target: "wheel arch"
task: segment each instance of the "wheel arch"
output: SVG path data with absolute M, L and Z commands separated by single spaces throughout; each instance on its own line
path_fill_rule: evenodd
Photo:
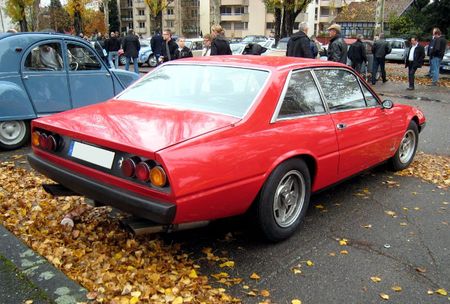
M 0 81 L 0 121 L 13 120 L 30 120 L 36 118 L 36 113 L 32 103 L 29 98 L 26 92 L 22 87 L 15 83 L 10 81 Z

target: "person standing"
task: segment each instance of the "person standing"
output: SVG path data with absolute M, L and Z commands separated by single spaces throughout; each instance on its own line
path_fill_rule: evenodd
M 286 56 L 291 57 L 314 58 L 311 47 L 311 41 L 307 35 L 308 27 L 307 22 L 301 22 L 299 25 L 299 31 L 291 36 L 287 44 Z
M 222 27 L 220 25 L 216 24 L 211 27 L 211 34 L 212 38 L 211 49 L 210 55 L 232 55 L 232 52 L 230 47 L 229 42 L 224 36 L 224 31 Z
M 432 75 L 432 60 L 432 56 L 431 54 L 435 44 L 436 39 L 435 34 L 435 32 L 436 28 L 433 28 L 432 34 L 432 38 L 428 46 L 427 52 L 427 56 L 429 56 L 429 72 L 426 76 L 430 77 L 431 79 Z
M 163 42 L 164 41 L 159 31 L 160 30 L 157 30 L 151 39 L 150 43 L 152 51 L 155 56 L 157 62 L 159 62 L 159 58 L 161 55 L 161 53 Z
M 203 45 L 202 56 L 210 56 L 211 50 L 211 48 L 212 38 L 210 34 L 205 34 L 203 37 Z
M 408 69 L 408 74 L 409 86 L 406 90 L 414 90 L 414 85 L 415 73 L 417 69 L 422 67 L 424 61 L 425 55 L 425 51 L 423 46 L 419 45 L 416 37 L 412 37 L 410 41 L 411 46 L 407 52 L 407 55 L 405 59 L 405 65 Z
M 181 36 L 183 37 L 179 37 L 177 41 L 178 47 L 178 48 L 175 53 L 175 57 L 176 59 L 180 59 L 184 58 L 193 57 L 192 51 L 187 47 L 185 45 L 185 37 Z
M 357 40 L 350 47 L 348 51 L 348 57 L 351 61 L 351 65 L 353 69 L 354 69 L 359 73 L 361 73 L 362 69 L 362 63 L 363 63 L 367 62 L 366 49 L 364 43 L 362 42 L 363 36 L 363 35 L 359 34 L 358 36 L 357 34 Z
M 139 74 L 138 63 L 138 56 L 140 48 L 140 43 L 138 38 L 134 33 L 132 29 L 130 29 L 127 36 L 123 38 L 122 45 L 122 46 L 126 60 L 125 70 L 129 71 L 130 61 L 133 60 L 134 70 L 135 73 Z
M 163 42 L 161 50 L 161 55 L 159 59 L 160 63 L 166 62 L 177 59 L 175 55 L 175 53 L 178 48 L 178 46 L 176 42 L 172 40 L 172 35 L 170 29 L 167 29 L 163 31 Z
M 108 58 L 109 64 L 111 68 L 118 68 L 118 51 L 120 48 L 120 40 L 116 36 L 115 32 L 111 32 L 110 34 L 110 38 L 109 39 L 105 41 L 105 46 L 108 53 Z
M 435 28 L 433 33 L 435 38 L 434 40 L 435 40 L 434 46 L 430 52 L 430 64 L 432 65 L 431 70 L 432 68 L 432 82 L 429 86 L 436 86 L 438 85 L 440 65 L 445 53 L 446 49 L 447 43 L 446 39 L 442 36 L 440 35 L 442 34 L 439 28 Z
M 384 38 L 384 33 L 380 33 L 379 38 L 374 44 L 373 49 L 372 48 L 374 60 L 373 58 L 372 77 L 372 85 L 376 85 L 376 78 L 377 72 L 380 67 L 381 70 L 381 74 L 383 83 L 387 82 L 385 67 L 385 56 L 391 52 L 391 48 L 389 44 Z
M 337 24 L 333 24 L 327 29 L 331 39 L 329 44 L 328 51 L 328 61 L 340 62 L 346 64 L 347 60 L 347 45 L 344 40 L 340 34 L 341 30 L 341 26 Z

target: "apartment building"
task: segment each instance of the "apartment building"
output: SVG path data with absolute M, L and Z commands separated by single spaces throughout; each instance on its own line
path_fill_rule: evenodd
M 170 2 L 166 8 L 162 12 L 162 29 L 169 29 L 174 33 L 178 35 L 183 35 L 187 37 L 198 37 L 200 34 L 199 8 L 200 0 L 175 0 Z M 119 0 L 119 6 L 121 25 L 121 31 L 125 32 L 130 29 L 134 29 L 135 33 L 143 37 L 150 37 L 157 28 L 161 29 L 161 26 L 156 26 L 152 19 L 148 6 L 144 0 Z
M 228 38 L 241 38 L 247 35 L 264 35 L 269 36 L 273 35 L 274 23 L 274 15 L 266 10 L 263 0 L 172 0 L 162 14 L 162 23 L 163 29 L 167 28 L 177 35 L 183 35 L 187 37 L 196 37 L 210 32 L 211 24 L 221 24 Z M 343 7 L 352 2 L 360 2 L 364 0 L 313 0 L 308 6 L 305 11 L 297 16 L 295 26 L 304 21 L 310 25 L 308 35 L 318 35 L 322 32 L 326 32 L 326 28 L 331 24 Z M 151 28 L 152 24 L 148 7 L 144 0 L 119 0 L 119 9 L 121 17 L 122 33 L 128 29 L 133 28 L 137 34 L 147 37 L 151 35 L 155 29 Z

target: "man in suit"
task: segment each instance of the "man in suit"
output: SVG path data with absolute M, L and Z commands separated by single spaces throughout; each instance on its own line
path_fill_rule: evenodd
M 405 60 L 405 65 L 408 69 L 409 86 L 406 90 L 414 90 L 414 83 L 415 73 L 417 69 L 422 67 L 424 61 L 425 55 L 425 51 L 423 46 L 419 45 L 416 37 L 412 37 L 410 41 L 411 42 L 411 46 L 408 51 Z

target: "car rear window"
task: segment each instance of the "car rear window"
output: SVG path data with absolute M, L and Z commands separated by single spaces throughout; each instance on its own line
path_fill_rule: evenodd
M 242 118 L 248 111 L 256 97 L 263 87 L 269 73 L 268 71 L 233 67 L 199 65 L 167 65 L 149 74 L 139 82 L 118 96 L 117 100 L 131 100 L 155 104 L 179 107 L 194 110 L 218 113 Z

